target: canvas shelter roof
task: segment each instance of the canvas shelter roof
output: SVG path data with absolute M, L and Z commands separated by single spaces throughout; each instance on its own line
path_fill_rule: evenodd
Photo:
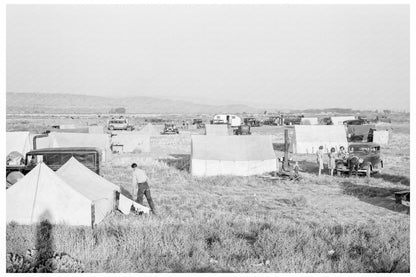
M 138 150 L 145 153 L 150 152 L 150 136 L 146 135 L 142 135 L 141 132 L 135 132 L 121 131 L 119 132 L 113 132 L 114 136 L 111 137 L 111 143 L 114 145 L 122 145 L 123 147 L 123 152 L 132 152 L 136 150 Z
M 91 206 L 93 202 L 62 179 L 46 165 L 44 163 L 40 163 L 25 176 L 12 186 L 6 190 L 6 206 L 7 222 L 14 221 L 20 224 L 32 224 L 46 219 L 53 223 L 62 223 L 70 225 L 85 225 L 90 226 L 92 222 L 92 217 Z
M 228 125 L 226 124 L 206 124 L 205 127 L 205 134 L 208 135 L 221 136 L 225 136 L 229 135 L 228 130 Z
M 203 136 L 193 135 L 191 141 L 191 173 L 195 176 L 235 175 L 240 176 L 246 176 L 264 173 L 265 172 L 276 170 L 276 158 L 272 144 L 271 136 Z
M 31 150 L 31 146 L 29 132 L 6 132 L 6 156 L 12 152 L 15 151 L 25 156 L 25 154 Z
M 354 120 L 355 118 L 355 116 L 333 116 L 332 118 L 331 116 L 331 120 L 334 126 L 335 125 L 343 125 L 343 122 L 349 120 Z
M 318 119 L 317 117 L 303 117 L 301 120 L 301 125 L 317 125 L 319 124 Z
M 291 142 L 291 148 L 293 153 L 316 153 L 320 145 L 324 147 L 324 151 L 328 152 L 331 147 L 335 147 L 337 151 L 340 146 L 348 147 L 346 132 L 345 126 L 341 125 L 294 125 L 294 133 Z

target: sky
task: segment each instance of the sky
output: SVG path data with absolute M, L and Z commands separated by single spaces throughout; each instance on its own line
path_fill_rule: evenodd
M 6 92 L 24 92 L 78 94 L 112 97 L 149 96 L 217 105 L 230 104 L 246 104 L 256 107 L 292 109 L 325 108 L 381 109 L 410 110 L 410 48 L 409 7 L 405 5 L 8 5 L 6 23 Z

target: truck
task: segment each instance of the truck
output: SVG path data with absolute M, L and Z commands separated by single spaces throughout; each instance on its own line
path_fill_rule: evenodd
M 60 148 L 48 148 L 38 149 L 27 152 L 21 164 L 8 165 L 6 162 L 6 186 L 9 187 L 33 169 L 38 163 L 42 162 L 55 171 L 59 169 L 63 165 L 72 157 L 76 158 L 81 163 L 95 173 L 100 174 L 100 166 L 102 154 L 100 149 L 92 147 L 64 147 Z

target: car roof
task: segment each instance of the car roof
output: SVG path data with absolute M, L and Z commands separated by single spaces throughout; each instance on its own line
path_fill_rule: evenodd
M 59 152 L 99 152 L 100 154 L 101 150 L 100 149 L 93 147 L 58 147 L 56 148 L 44 148 L 33 150 L 26 153 L 29 154 L 48 153 Z

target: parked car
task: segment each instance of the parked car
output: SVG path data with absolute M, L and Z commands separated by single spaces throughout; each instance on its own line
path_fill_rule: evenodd
M 278 116 L 272 116 L 262 122 L 264 123 L 262 124 L 267 125 L 271 125 L 273 126 L 280 125 L 279 122 L 280 124 L 281 118 Z
M 283 124 L 286 125 L 300 125 L 301 121 L 301 119 L 305 116 L 301 115 L 300 116 L 292 115 L 286 115 L 285 117 L 284 115 Z
M 179 134 L 179 131 L 175 124 L 169 123 L 171 124 L 165 124 L 164 129 L 161 133 L 162 134 Z
M 205 124 L 203 123 L 202 119 L 193 119 L 192 125 L 196 125 L 197 127 L 197 129 L 205 128 Z
M 248 125 L 242 125 L 233 130 L 234 135 L 251 135 L 250 126 Z
M 251 117 L 247 117 L 249 118 L 244 118 L 243 120 L 244 124 L 249 126 L 252 127 L 260 127 L 262 125 L 260 120 L 255 119 L 257 118 Z
M 6 181 L 11 173 L 15 176 L 22 177 L 32 170 L 40 162 L 44 163 L 53 170 L 56 171 L 72 157 L 76 158 L 82 164 L 94 172 L 98 174 L 100 173 L 101 150 L 93 147 L 67 147 L 63 148 L 46 148 L 34 150 L 27 152 L 22 164 L 16 165 L 10 165 L 6 164 Z M 7 181 L 11 184 L 7 185 L 12 185 L 15 183 Z
M 135 128 L 133 126 L 129 124 L 127 119 L 125 118 L 113 118 L 108 121 L 108 130 L 124 130 L 131 131 Z
M 339 176 L 344 173 L 348 173 L 350 176 L 352 173 L 359 174 L 365 174 L 368 178 L 372 174 L 379 173 L 383 167 L 383 162 L 380 156 L 380 145 L 372 142 L 365 143 L 351 143 L 348 147 L 348 156 L 346 159 L 342 159 L 336 160 L 336 171 Z

